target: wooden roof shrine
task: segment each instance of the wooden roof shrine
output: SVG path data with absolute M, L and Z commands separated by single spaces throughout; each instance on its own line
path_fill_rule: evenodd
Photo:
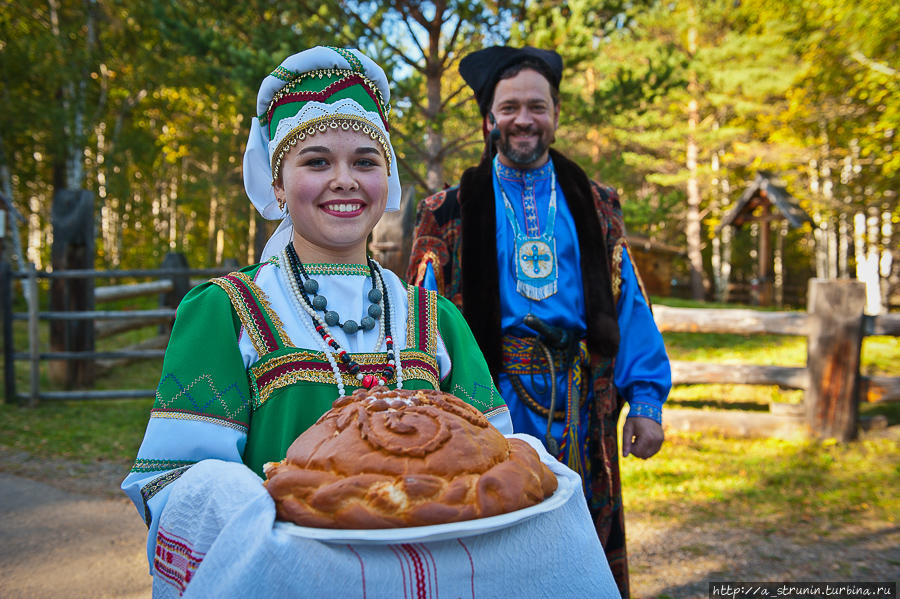
M 773 282 L 774 284 L 774 302 L 781 306 L 783 294 L 783 245 L 788 226 L 792 228 L 798 228 L 807 222 L 813 223 L 812 219 L 797 203 L 777 176 L 767 171 L 758 171 L 754 180 L 744 191 L 734 207 L 725 215 L 716 229 L 717 236 L 724 227 L 738 228 L 747 223 L 758 222 L 758 265 L 757 274 L 754 284 L 754 303 L 761 305 L 770 305 L 773 300 Z M 778 223 L 775 253 L 773 266 L 770 225 L 773 221 Z
M 748 222 L 756 221 L 785 219 L 791 228 L 797 228 L 806 222 L 814 222 L 799 206 L 778 178 L 768 171 L 759 171 L 754 181 L 746 188 L 735 206 L 725 215 L 717 228 L 716 233 L 724 226 L 739 227 Z M 772 213 L 772 207 L 776 208 L 776 212 Z M 758 215 L 757 208 L 762 209 Z

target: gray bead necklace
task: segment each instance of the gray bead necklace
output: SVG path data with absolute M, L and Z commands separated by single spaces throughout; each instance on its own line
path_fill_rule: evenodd
M 372 303 L 367 307 L 367 315 L 362 318 L 359 323 L 351 319 L 347 319 L 342 323 L 338 312 L 333 310 L 327 310 L 327 298 L 323 295 L 318 294 L 319 288 L 318 282 L 310 277 L 291 244 L 287 244 L 288 256 L 296 278 L 301 281 L 300 289 L 307 303 L 317 310 L 323 313 L 324 322 L 329 326 L 337 326 L 349 335 L 355 334 L 360 328 L 366 331 L 372 330 L 383 312 L 380 303 L 383 297 L 383 293 L 377 286 L 377 279 L 374 271 L 374 262 L 369 258 L 368 263 L 370 271 L 372 286 L 367 295 L 368 300 Z

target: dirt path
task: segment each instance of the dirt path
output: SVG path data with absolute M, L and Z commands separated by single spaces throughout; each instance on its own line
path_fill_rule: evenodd
M 709 581 L 752 582 L 898 581 L 900 577 L 900 526 L 883 523 L 833 531 L 826 537 L 798 539 L 788 531 L 762 535 L 741 529 L 712 525 L 703 527 L 666 524 L 633 513 L 626 524 L 633 596 L 637 598 L 707 599 Z
M 133 507 L 116 489 L 129 465 L 102 463 L 85 465 L 59 460 L 35 462 L 26 456 L 0 448 L 0 536 L 5 542 L 0 544 L 0 598 L 111 598 L 140 599 L 150 597 L 150 579 L 147 574 L 144 544 L 146 529 Z M 867 527 L 827 531 L 827 536 L 799 539 L 788 530 L 761 535 L 720 523 L 703 526 L 691 526 L 630 512 L 627 524 L 634 599 L 706 599 L 708 581 L 896 581 L 900 578 L 900 525 L 876 522 Z
M 0 472 L 0 567 L 0 597 L 37 599 L 52 598 L 90 599 L 107 598 L 142 599 L 151 597 L 144 541 L 146 529 L 130 502 L 125 499 L 112 499 L 107 496 L 74 492 L 4 472 Z

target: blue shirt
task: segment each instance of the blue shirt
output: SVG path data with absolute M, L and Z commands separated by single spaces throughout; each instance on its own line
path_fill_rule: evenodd
M 493 176 L 502 333 L 520 337 L 533 337 L 536 333 L 524 324 L 523 317 L 531 312 L 548 324 L 574 331 L 583 337 L 587 330 L 580 252 L 574 220 L 558 183 L 555 232 L 558 274 L 558 292 L 542 300 L 529 299 L 516 291 L 515 235 L 506 215 L 500 189 L 501 185 L 510 201 L 521 231 L 535 234 L 546 230 L 551 193 L 552 161 L 532 170 L 512 169 L 496 162 Z M 661 408 L 671 388 L 671 370 L 662 337 L 655 324 L 649 307 L 639 287 L 636 274 L 626 249 L 623 253 L 621 268 L 621 290 L 617 305 L 617 320 L 620 332 L 620 342 L 614 369 L 614 384 L 629 404 L 629 417 L 642 416 L 661 422 Z M 500 372 L 498 386 L 510 410 L 515 431 L 545 438 L 547 420 L 520 402 L 507 374 Z M 542 377 L 520 377 L 520 381 L 534 398 L 545 407 L 549 407 L 550 394 Z M 567 372 L 559 372 L 556 378 L 556 410 L 564 409 L 567 395 Z M 423 284 L 432 290 L 437 288 L 432 266 L 428 264 Z M 560 442 L 565 422 L 552 422 L 551 434 Z M 582 409 L 582 422 L 586 422 L 590 401 L 584 401 Z

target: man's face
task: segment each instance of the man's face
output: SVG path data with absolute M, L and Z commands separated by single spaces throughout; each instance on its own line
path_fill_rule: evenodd
M 559 117 L 559 106 L 553 102 L 550 84 L 546 78 L 537 72 L 526 68 L 511 78 L 501 79 L 496 85 L 491 109 L 500 132 L 498 147 L 501 162 L 508 166 L 521 169 L 536 168 L 547 162 L 549 145 L 554 141 Z

